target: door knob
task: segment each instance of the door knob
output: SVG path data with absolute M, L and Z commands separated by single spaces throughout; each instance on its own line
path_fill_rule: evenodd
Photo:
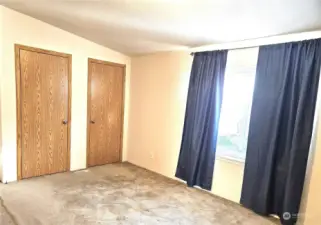
M 90 121 L 91 124 L 95 124 L 95 121 L 91 120 Z
M 63 120 L 62 122 L 65 126 L 68 122 L 67 120 Z

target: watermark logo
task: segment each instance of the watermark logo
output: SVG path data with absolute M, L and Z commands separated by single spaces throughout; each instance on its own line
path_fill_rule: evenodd
M 283 219 L 286 220 L 290 220 L 291 218 L 291 214 L 288 212 L 284 212 L 283 215 Z

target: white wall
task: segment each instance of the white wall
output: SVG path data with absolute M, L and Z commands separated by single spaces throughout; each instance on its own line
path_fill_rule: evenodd
M 173 178 L 176 167 L 182 135 L 188 84 L 192 57 L 185 52 L 174 52 L 172 53 L 162 53 L 132 58 L 132 79 L 130 97 L 131 95 L 131 103 L 129 117 L 128 144 L 128 161 L 151 170 Z
M 125 112 L 123 146 L 123 160 L 127 159 L 127 130 L 128 116 L 130 73 L 130 58 L 122 54 L 101 46 L 82 38 L 25 15 L 4 7 L 0 6 L 2 13 L 2 20 L 1 25 L 3 30 L 1 35 L 3 44 L 1 51 L 3 55 L 2 63 L 4 66 L 1 76 L 1 117 L 2 139 L 3 181 L 14 181 L 17 179 L 16 140 L 16 96 L 15 73 L 14 48 L 14 43 L 72 54 L 72 100 L 71 107 L 72 113 L 71 118 L 71 170 L 78 170 L 86 167 L 86 131 L 87 97 L 87 64 L 88 57 L 119 63 L 127 65 L 126 70 L 126 79 Z
M 190 72 L 193 57 L 186 52 L 168 52 L 136 57 L 132 57 L 132 65 L 131 102 L 129 118 L 128 149 L 128 161 L 132 163 L 156 172 L 171 178 L 175 178 L 175 174 L 181 142 Z M 212 192 L 217 195 L 239 203 L 243 176 L 244 164 L 223 159 L 217 158 L 215 164 Z

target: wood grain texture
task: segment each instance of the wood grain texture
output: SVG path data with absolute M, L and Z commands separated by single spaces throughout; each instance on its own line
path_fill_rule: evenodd
M 105 61 L 91 58 L 88 58 L 88 63 L 92 63 L 101 64 L 113 66 L 118 67 L 124 68 L 124 72 L 126 67 L 126 65 L 125 64 L 121 64 L 112 62 Z
M 17 93 L 17 118 L 18 172 L 18 179 L 26 178 L 65 171 L 69 170 L 70 166 L 70 103 L 71 85 L 70 81 L 71 73 L 71 55 L 57 53 L 40 49 L 38 53 L 35 48 L 24 47 L 20 45 L 16 45 L 16 71 Z M 63 119 L 69 122 L 66 124 L 62 123 Z
M 88 68 L 88 107 L 87 152 L 87 167 L 122 161 L 121 160 L 122 146 L 123 113 L 124 95 L 125 67 L 126 66 L 118 64 L 89 59 Z

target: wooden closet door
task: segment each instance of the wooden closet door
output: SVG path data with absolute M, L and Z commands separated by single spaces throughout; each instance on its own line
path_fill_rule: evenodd
M 87 165 L 90 166 L 100 165 L 117 162 L 121 161 L 122 131 L 123 121 L 122 117 L 123 107 L 123 101 L 124 67 L 116 65 L 101 63 L 90 60 L 89 63 L 89 72 L 88 105 L 89 109 L 88 122 L 89 142 L 88 146 Z
M 22 178 L 26 178 L 66 171 L 69 163 L 68 156 L 68 88 L 68 58 L 21 49 L 19 50 L 20 76 L 20 96 L 21 118 L 21 174 Z

